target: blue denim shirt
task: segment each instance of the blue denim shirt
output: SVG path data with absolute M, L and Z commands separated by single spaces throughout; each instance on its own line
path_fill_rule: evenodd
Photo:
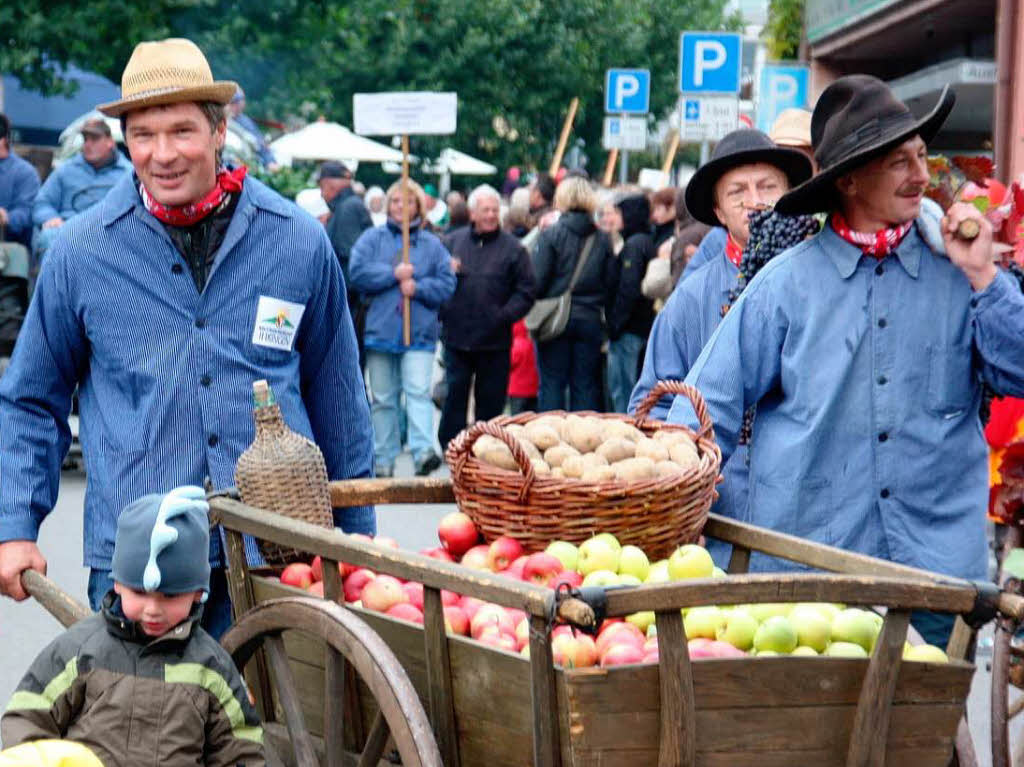
M 985 513 L 988 493 L 988 455 L 978 414 L 983 379 L 1004 395 L 1024 396 L 1024 296 L 1010 277 L 1002 272 L 986 290 L 974 294 L 963 272 L 923 240 L 921 219 L 892 254 L 879 262 L 839 238 L 831 228 L 772 260 L 752 281 L 719 326 L 686 377 L 706 398 L 724 458 L 734 452 L 744 410 L 757 404 L 750 455 L 750 497 L 746 518 L 755 524 L 916 567 L 966 578 L 986 577 Z M 667 420 L 692 422 L 692 409 L 677 397 Z
M 40 524 L 56 503 L 61 463 L 71 441 L 67 421 L 74 386 L 79 385 L 82 445 L 87 469 L 84 535 L 85 565 L 109 570 L 118 513 L 139 496 L 210 478 L 217 489 L 233 485 L 236 460 L 253 440 L 252 383 L 267 378 L 288 425 L 320 445 L 330 478 L 365 477 L 371 475 L 373 451 L 369 410 L 340 268 L 322 226 L 253 178 L 248 178 L 202 294 L 197 291 L 188 269 L 161 224 L 144 209 L 131 174 L 126 174 L 103 200 L 65 225 L 46 259 L 10 366 L 0 383 L 0 540 L 36 539 Z M 303 308 L 290 350 L 254 344 L 256 325 L 266 319 L 258 311 L 261 295 Z M 342 518 L 349 524 L 373 527 L 373 508 L 359 508 Z M 217 536 L 213 536 L 212 556 L 217 557 Z
M 649 337 L 642 372 L 632 393 L 628 409 L 631 414 L 659 380 L 684 380 L 706 343 L 722 320 L 722 306 L 728 303 L 730 291 L 736 286 L 738 270 L 725 256 L 723 237 L 717 254 L 689 277 L 684 276 L 656 318 Z M 711 510 L 715 513 L 737 519 L 743 518 L 747 502 L 747 449 L 743 444 L 722 467 L 723 481 L 717 487 L 719 497 Z M 651 418 L 665 420 L 672 403 L 672 397 L 667 395 L 661 398 L 651 413 Z M 727 564 L 730 547 L 708 544 L 713 556 L 720 566 Z
M 697 250 L 688 262 L 677 286 L 694 274 L 702 267 L 714 259 L 719 253 L 724 251 L 727 238 L 727 230 L 721 226 L 716 226 L 709 231 L 701 241 Z

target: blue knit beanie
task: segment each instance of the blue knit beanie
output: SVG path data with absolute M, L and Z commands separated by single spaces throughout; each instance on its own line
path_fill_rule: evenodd
M 112 565 L 112 579 L 136 590 L 174 595 L 201 590 L 208 593 L 210 576 L 209 553 L 209 509 L 202 487 L 184 486 L 175 489 L 165 495 L 147 495 L 128 505 L 121 514 L 118 521 Z

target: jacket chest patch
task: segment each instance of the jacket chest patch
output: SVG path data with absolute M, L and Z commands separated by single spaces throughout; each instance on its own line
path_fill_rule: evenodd
M 275 298 L 261 295 L 259 298 L 252 338 L 252 344 L 287 351 L 292 350 L 296 333 L 305 309 L 304 305 L 290 302 Z

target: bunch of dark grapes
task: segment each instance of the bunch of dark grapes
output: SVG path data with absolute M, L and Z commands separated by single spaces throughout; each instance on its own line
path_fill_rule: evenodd
M 980 415 L 982 424 L 987 424 L 990 418 L 991 412 L 991 404 L 993 399 L 999 396 L 993 388 L 987 384 L 983 384 L 982 399 L 980 409 Z M 1024 291 L 1024 269 L 1014 259 L 1010 258 L 1003 266 L 1006 272 L 1016 281 L 1023 293 Z
M 749 237 L 741 259 L 736 287 L 730 291 L 728 304 L 723 307 L 723 316 L 758 272 L 774 257 L 818 232 L 820 228 L 820 221 L 815 216 L 805 215 L 790 216 L 775 212 L 772 207 L 752 213 L 749 217 Z M 739 444 L 747 444 L 750 439 L 755 410 L 751 408 L 745 414 L 739 437 Z
M 729 305 L 735 302 L 746 286 L 763 267 L 776 256 L 818 232 L 820 228 L 818 217 L 807 215 L 790 216 L 775 212 L 772 207 L 752 213 L 749 218 L 749 238 L 739 267 L 740 273 L 736 287 L 729 294 Z

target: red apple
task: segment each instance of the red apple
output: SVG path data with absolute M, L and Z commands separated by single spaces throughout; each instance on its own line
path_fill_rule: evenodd
M 443 589 L 441 591 L 441 601 L 444 606 L 453 606 L 458 605 L 461 597 L 458 593 Z
M 581 668 L 595 665 L 598 659 L 598 654 L 594 640 L 586 634 L 568 635 L 564 634 L 552 640 L 553 659 L 555 664 L 568 668 Z
M 657 653 L 658 646 L 657 636 L 652 636 L 647 639 L 644 644 L 643 649 L 645 653 L 649 653 L 653 651 Z
M 467 615 L 468 619 L 472 620 L 473 617 L 478 609 L 486 603 L 482 600 L 468 596 L 462 596 L 459 602 L 459 605 Z
M 525 611 L 515 608 L 504 608 L 506 613 L 508 614 L 514 625 L 518 625 L 520 621 L 528 617 Z
M 499 571 L 499 574 L 515 580 L 523 580 L 524 567 L 528 556 L 523 555 L 519 557 L 509 565 L 506 569 Z
M 717 640 L 712 640 L 709 648 L 713 653 L 713 657 L 720 658 L 728 658 L 747 657 L 747 653 L 737 648 L 728 642 Z
M 457 606 L 445 606 L 443 609 L 445 621 L 446 631 L 450 633 L 465 636 L 469 634 L 469 619 L 461 608 Z
M 490 570 L 496 572 L 507 569 L 515 560 L 523 554 L 522 546 L 518 541 L 508 536 L 502 536 L 491 543 L 488 549 L 487 563 Z
M 596 645 L 599 656 L 603 656 L 607 649 L 614 644 L 632 644 L 642 650 L 646 637 L 637 627 L 629 623 L 615 623 L 599 633 L 596 641 Z
M 461 558 L 460 564 L 466 567 L 479 570 L 489 570 L 488 559 L 488 546 L 483 545 L 473 547 L 464 553 Z
M 420 550 L 419 554 L 436 559 L 440 561 L 455 562 L 454 558 L 448 551 L 441 547 L 436 547 L 436 548 Z
M 387 615 L 422 625 L 424 621 L 422 610 L 407 602 L 395 604 L 385 611 Z
M 515 635 L 517 642 L 517 649 L 520 650 L 529 643 L 529 620 L 525 617 L 516 623 Z
M 712 642 L 718 640 L 712 640 L 703 637 L 699 637 L 690 640 L 687 642 L 689 658 L 693 659 L 714 658 L 716 656 L 712 647 Z
M 511 618 L 501 606 L 488 603 L 480 607 L 470 620 L 471 637 L 478 638 L 482 630 L 487 626 L 494 625 L 504 632 L 514 636 L 515 630 L 515 625 Z
M 624 618 L 616 617 L 614 618 L 608 618 L 604 619 L 598 629 L 598 635 L 605 631 L 609 626 L 616 623 L 620 623 L 624 622 Z
M 554 627 L 551 632 L 551 636 L 552 640 L 558 636 L 567 634 L 572 636 L 576 633 L 571 626 L 564 624 L 559 624 Z
M 396 549 L 400 548 L 398 543 L 394 538 L 385 536 L 378 536 L 373 537 L 372 542 L 378 545 Z
M 633 644 L 623 643 L 610 645 L 600 657 L 600 665 L 604 667 L 631 664 L 636 664 L 644 662 L 645 654 L 641 648 Z
M 362 591 L 367 584 L 377 576 L 372 570 L 362 568 L 355 571 L 346 578 L 343 584 L 343 590 L 345 601 L 350 603 L 355 602 L 360 600 Z
M 513 634 L 504 632 L 499 628 L 493 624 L 487 626 L 479 635 L 474 637 L 481 643 L 514 653 L 518 651 L 517 646 L 517 642 Z
M 307 590 L 311 595 L 320 597 L 324 597 L 324 585 L 322 581 L 316 581 L 310 585 Z
M 423 584 L 414 582 L 407 582 L 402 585 L 403 590 L 405 591 L 410 604 L 414 605 L 418 609 L 422 611 L 424 606 L 424 589 Z
M 526 559 L 523 569 L 522 579 L 527 582 L 542 586 L 549 586 L 554 578 L 563 571 L 563 565 L 557 557 L 545 552 L 540 552 L 529 555 Z
M 322 581 L 322 556 L 316 555 L 313 560 L 311 566 L 314 582 L 318 581 Z
M 303 589 L 307 589 L 314 581 L 312 569 L 310 565 L 303 563 L 292 563 L 285 567 L 280 577 L 281 583 L 291 586 Z
M 361 598 L 364 608 L 380 612 L 385 612 L 394 605 L 408 601 L 408 597 L 402 587 L 401 583 L 394 577 L 382 574 L 371 580 L 362 591 Z
M 578 588 L 582 585 L 583 577 L 580 573 L 570 570 L 564 570 L 553 577 L 548 585 L 553 589 L 558 589 L 561 584 L 566 584 L 571 588 Z
M 641 662 L 645 664 L 652 663 L 656 664 L 659 663 L 659 652 L 657 646 L 653 650 L 647 651 L 645 653 Z
M 459 557 L 471 549 L 479 541 L 479 531 L 467 515 L 456 510 L 446 515 L 441 519 L 438 529 L 438 537 L 444 548 L 454 557 Z

